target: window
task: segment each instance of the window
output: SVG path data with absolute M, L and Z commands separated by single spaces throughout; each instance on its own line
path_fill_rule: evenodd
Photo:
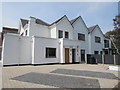
M 56 58 L 56 48 L 46 48 L 46 58 Z
M 108 40 L 104 40 L 104 46 L 105 48 L 109 48 L 109 41 Z
M 26 35 L 27 37 L 27 29 L 25 33 Z
M 109 54 L 108 50 L 105 50 L 104 52 L 105 54 Z
M 96 43 L 100 43 L 101 42 L 101 38 L 96 36 L 95 37 L 95 41 Z
M 101 50 L 100 52 L 101 56 L 103 52 Z
M 58 33 L 58 38 L 63 38 L 63 31 L 59 30 Z
M 99 54 L 99 51 L 94 51 L 94 54 Z
M 78 40 L 86 41 L 85 40 L 85 34 L 78 33 Z
M 65 38 L 69 38 L 69 32 L 66 32 L 65 30 Z

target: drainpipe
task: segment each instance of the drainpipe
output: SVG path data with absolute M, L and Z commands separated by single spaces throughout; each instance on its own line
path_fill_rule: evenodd
M 114 57 L 114 65 L 116 65 L 116 60 L 115 55 L 113 55 Z
M 20 64 L 20 59 L 21 55 L 20 57 L 21 48 L 20 45 L 21 47 L 20 43 L 21 45 L 20 41 L 21 43 L 21 37 L 19 35 L 18 41 L 19 45 L 18 43 L 18 50 L 19 48 L 18 53 L 18 67 Z

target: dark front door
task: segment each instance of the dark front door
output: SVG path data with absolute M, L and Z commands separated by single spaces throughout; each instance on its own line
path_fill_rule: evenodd
M 81 50 L 81 62 L 85 62 L 85 50 Z
M 75 63 L 75 49 L 72 49 L 72 63 Z

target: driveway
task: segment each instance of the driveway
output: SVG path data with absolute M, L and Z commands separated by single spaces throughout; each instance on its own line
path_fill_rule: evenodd
M 3 67 L 3 88 L 111 88 L 115 87 L 118 83 L 119 78 L 118 77 L 118 72 L 116 71 L 111 71 L 108 69 L 108 65 L 99 65 L 81 64 L 65 64 L 63 65 L 58 64 L 54 65 L 48 65 L 30 66 L 15 66 Z

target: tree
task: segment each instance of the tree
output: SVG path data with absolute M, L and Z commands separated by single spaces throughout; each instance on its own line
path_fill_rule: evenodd
M 112 39 L 112 43 L 115 45 L 111 46 L 118 49 L 118 53 L 120 53 L 120 13 L 119 15 L 114 18 L 116 19 L 113 19 L 114 25 L 114 30 L 107 32 L 105 35 L 107 38 Z

